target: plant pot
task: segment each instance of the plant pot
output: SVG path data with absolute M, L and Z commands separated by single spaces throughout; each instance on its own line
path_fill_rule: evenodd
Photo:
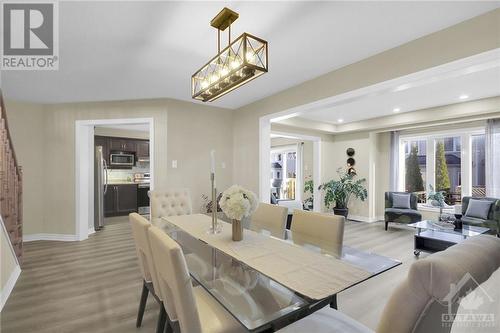
M 348 208 L 333 208 L 334 214 L 337 215 L 344 216 L 346 219 L 348 215 Z

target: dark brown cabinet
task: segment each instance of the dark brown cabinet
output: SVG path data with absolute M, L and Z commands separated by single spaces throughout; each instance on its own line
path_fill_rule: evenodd
M 103 154 L 107 164 L 109 168 L 114 169 L 130 169 L 132 166 L 119 166 L 117 165 L 111 166 L 109 160 L 111 152 L 123 152 L 130 153 L 135 155 L 135 160 L 149 160 L 149 149 L 150 147 L 149 140 L 136 139 L 128 138 L 108 137 L 104 136 L 95 136 L 95 146 L 103 146 Z
M 132 139 L 114 138 L 109 138 L 109 144 L 110 150 L 115 151 L 135 152 L 136 150 L 136 141 Z
M 106 193 L 104 197 L 104 213 L 106 217 L 113 216 L 119 216 L 126 215 L 133 212 L 137 212 L 137 184 L 121 184 L 119 185 L 109 185 Z
M 145 141 L 141 140 L 136 142 L 136 154 L 138 159 L 149 159 L 149 141 Z

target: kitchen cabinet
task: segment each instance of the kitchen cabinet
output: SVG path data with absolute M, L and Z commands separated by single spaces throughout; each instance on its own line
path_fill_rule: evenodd
M 137 184 L 121 184 L 117 185 L 108 185 L 108 190 L 104 197 L 104 213 L 106 217 L 111 216 L 118 216 L 127 215 L 133 212 L 137 212 Z
M 136 141 L 132 139 L 119 138 L 115 138 L 111 137 L 110 139 L 109 137 L 109 143 L 110 151 L 116 151 L 135 152 L 136 150 Z
M 149 159 L 149 141 L 142 140 L 138 140 L 136 143 L 136 155 L 138 159 Z

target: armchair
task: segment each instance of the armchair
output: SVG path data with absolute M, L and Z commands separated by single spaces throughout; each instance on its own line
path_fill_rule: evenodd
M 462 215 L 463 215 L 461 219 L 464 224 L 468 225 L 479 226 L 489 228 L 492 232 L 498 236 L 500 236 L 500 199 L 487 197 L 479 198 L 475 198 L 467 196 L 462 198 Z M 483 219 L 475 217 L 466 216 L 467 209 L 469 205 L 470 199 L 477 199 L 492 202 L 490 209 L 488 213 L 487 219 Z
M 417 209 L 417 196 L 415 193 L 397 192 L 385 192 L 385 210 L 384 214 L 385 226 L 385 230 L 387 230 L 389 221 L 390 222 L 402 223 L 407 224 L 416 222 L 421 221 L 422 217 L 421 213 Z M 410 208 L 397 208 L 393 207 L 393 194 L 410 194 Z

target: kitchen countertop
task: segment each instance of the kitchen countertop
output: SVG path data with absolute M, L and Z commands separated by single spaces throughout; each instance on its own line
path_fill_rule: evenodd
M 147 181 L 137 181 L 119 180 L 109 180 L 108 183 L 108 185 L 131 185 L 144 184 L 148 184 L 151 182 Z

